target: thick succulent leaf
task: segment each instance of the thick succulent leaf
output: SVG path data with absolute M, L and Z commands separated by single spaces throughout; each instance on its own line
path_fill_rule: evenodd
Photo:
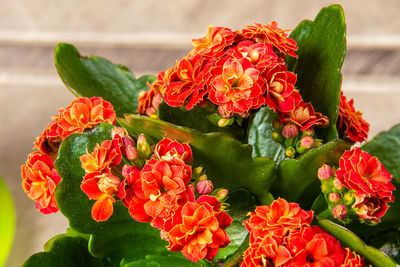
M 160 238 L 159 231 L 148 224 L 136 222 L 130 216 L 127 209 L 121 202 L 117 202 L 114 206 L 114 211 L 112 216 L 106 222 L 97 222 L 92 219 L 91 214 L 91 209 L 95 201 L 89 199 L 83 192 L 80 187 L 83 178 L 85 173 L 81 167 L 81 163 L 79 157 L 88 151 L 92 151 L 96 143 L 100 143 L 104 140 L 111 139 L 111 129 L 113 126 L 109 124 L 100 124 L 93 129 L 82 134 L 73 134 L 67 137 L 63 142 L 60 148 L 58 157 L 56 161 L 56 168 L 62 179 L 58 185 L 56 191 L 56 199 L 60 210 L 68 219 L 71 227 L 79 232 L 91 234 L 89 245 L 90 252 L 95 256 L 100 258 L 109 257 L 118 262 L 125 256 L 133 254 L 136 259 L 141 259 L 147 254 L 154 254 L 167 253 L 166 247 L 167 243 Z
M 400 261 L 400 232 L 397 230 L 393 232 L 386 232 L 379 235 L 379 236 L 368 242 L 369 244 L 374 246 L 397 262 L 398 264 Z
M 1 205 L 0 214 L 0 266 L 2 266 L 6 260 L 12 245 L 14 239 L 15 227 L 15 210 L 13 202 L 12 197 L 8 189 L 6 184 L 0 176 L 0 201 Z
M 326 141 L 330 141 L 338 136 L 336 128 L 336 124 L 340 98 L 340 91 L 342 79 L 341 70 L 346 52 L 346 28 L 344 16 L 342 8 L 336 4 L 322 9 L 313 22 L 311 21 L 304 21 L 289 35 L 298 43 L 297 60 L 289 56 L 287 60 L 288 69 L 297 74 L 297 81 L 296 85 L 304 99 L 307 102 L 311 101 L 315 109 L 328 117 L 330 121 L 330 126 L 317 132 L 318 136 Z
M 118 116 L 122 116 L 125 113 L 135 113 L 138 106 L 138 94 L 141 90 L 148 91 L 146 83 L 148 82 L 152 83 L 156 78 L 152 76 L 144 76 L 136 79 L 127 67 L 120 65 L 115 65 L 109 61 L 103 58 L 94 56 L 88 57 L 81 56 L 79 52 L 73 45 L 65 43 L 59 43 L 55 50 L 55 65 L 60 76 L 65 85 L 70 89 L 72 93 L 78 97 L 88 97 L 99 96 L 112 103 Z
M 164 256 L 165 257 L 157 256 L 153 256 L 149 255 L 144 259 L 131 261 L 125 260 L 121 263 L 120 267 L 172 267 L 170 266 L 179 267 L 198 267 L 217 266 L 204 260 L 195 263 L 190 261 L 182 256 L 175 254 L 174 255 Z
M 235 189 L 242 188 L 246 189 L 258 199 L 262 203 L 267 203 L 271 201 L 271 196 L 269 190 L 275 178 L 275 164 L 271 158 L 252 158 L 252 146 L 242 144 L 238 141 L 222 133 L 214 133 L 204 134 L 196 130 L 174 125 L 166 122 L 145 117 L 130 115 L 126 115 L 124 119 L 119 119 L 118 122 L 133 136 L 137 136 L 143 132 L 150 142 L 155 143 L 164 138 L 168 138 L 189 143 L 193 151 L 194 166 L 203 166 L 209 179 L 214 183 L 215 188 L 224 187 L 231 191 Z
M 113 266 L 105 260 L 101 260 L 93 257 L 88 250 L 88 240 L 83 237 L 77 236 L 78 237 L 73 237 L 66 235 L 59 235 L 52 239 L 51 245 L 47 246 L 44 252 L 37 253 L 28 258 L 22 266 L 25 267 L 51 267 L 55 266 L 60 267 L 66 267 L 91 266 L 95 267 L 108 266 Z
M 248 139 L 248 143 L 252 145 L 254 149 L 253 154 L 254 157 L 272 157 L 277 166 L 285 157 L 285 150 L 283 146 L 272 139 L 271 135 L 273 131 L 272 123 L 277 117 L 276 113 L 272 110 L 267 107 L 263 107 L 256 113 L 249 127 Z
M 219 120 L 214 121 L 213 116 L 216 112 L 216 110 L 208 110 L 207 108 L 195 107 L 189 111 L 184 109 L 183 107 L 172 107 L 164 102 L 162 102 L 159 107 L 158 112 L 159 119 L 173 124 L 195 129 L 200 131 L 204 133 L 217 132 L 222 132 L 239 140 L 242 140 L 244 136 L 244 131 L 235 123 L 232 125 L 225 127 L 220 127 L 216 124 Z
M 326 219 L 316 219 L 320 227 L 327 231 L 338 239 L 344 247 L 348 247 L 355 251 L 362 256 L 371 264 L 375 267 L 393 267 L 399 265 L 392 259 L 377 249 L 373 247 L 367 245 L 357 236 L 352 232 L 344 227 L 334 223 Z
M 320 193 L 320 182 L 317 176 L 317 171 L 323 164 L 336 165 L 340 157 L 344 151 L 350 148 L 349 144 L 339 139 L 335 139 L 324 145 L 318 148 L 310 150 L 296 159 L 286 159 L 282 161 L 278 168 L 278 177 L 272 188 L 271 192 L 274 196 L 283 198 L 289 201 L 298 203 L 305 209 L 310 208 L 314 200 L 317 198 Z

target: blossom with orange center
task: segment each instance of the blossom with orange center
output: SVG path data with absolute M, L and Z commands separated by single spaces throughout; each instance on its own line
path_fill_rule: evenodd
M 116 115 L 114 111 L 113 106 L 108 102 L 99 97 L 94 97 L 90 98 L 79 98 L 73 101 L 70 106 L 64 109 L 60 109 L 60 114 L 57 118 L 58 130 L 61 139 L 65 139 L 69 134 L 74 133 L 82 133 L 86 129 L 92 128 L 96 125 L 103 122 L 113 124 L 115 124 L 116 120 Z
M 109 219 L 113 212 L 113 203 L 115 203 L 114 195 L 118 192 L 121 181 L 118 177 L 109 173 L 93 172 L 86 175 L 83 180 L 81 186 L 82 191 L 91 199 L 96 201 L 92 207 L 91 212 L 92 218 L 97 221 L 105 221 Z
M 215 104 L 220 105 L 228 114 L 230 113 L 243 114 L 253 109 L 257 109 L 265 103 L 264 95 L 266 88 L 264 80 L 255 66 L 246 58 L 237 59 L 228 55 L 218 61 L 212 71 L 213 76 L 209 84 L 209 100 Z
M 25 164 L 21 166 L 22 186 L 28 197 L 35 201 L 37 209 L 44 214 L 54 213 L 58 211 L 58 209 L 54 194 L 57 186 L 61 179 L 56 170 L 52 158 L 38 151 L 34 151 L 28 155 L 28 158 Z
M 291 232 L 286 238 L 286 248 L 288 248 L 293 258 L 288 266 L 299 267 L 328 266 L 333 266 L 331 267 L 339 266 L 344 262 L 345 252 L 339 241 L 328 233 L 317 226 L 312 226 Z
M 289 112 L 294 110 L 296 106 L 296 100 L 301 98 L 297 90 L 295 90 L 294 86 L 296 82 L 296 76 L 294 73 L 287 71 L 287 68 L 285 64 L 278 64 L 266 72 L 265 77 L 268 88 L 266 94 L 266 102 L 268 106 L 276 112 L 278 110 L 281 112 Z
M 217 254 L 219 249 L 227 246 L 230 242 L 228 235 L 224 230 L 227 227 L 232 223 L 232 219 L 227 213 L 219 210 L 219 201 L 209 196 L 205 197 L 201 197 L 195 202 L 187 202 L 183 207 L 181 213 L 182 217 L 181 222 L 173 227 L 168 233 L 168 238 L 169 244 L 168 249 L 171 251 L 181 251 L 185 257 L 194 262 L 204 259 L 211 261 Z
M 365 141 L 368 137 L 369 127 L 369 123 L 365 121 L 362 117 L 362 113 L 359 111 L 355 111 L 353 104 L 353 98 L 349 102 L 343 94 L 343 92 L 341 92 L 340 100 L 340 104 L 339 108 L 337 125 L 341 136 L 345 138 L 349 138 L 352 142 L 360 142 Z
M 288 55 L 298 58 L 295 52 L 298 48 L 295 40 L 288 37 L 286 32 L 289 30 L 283 30 L 278 27 L 276 21 L 273 21 L 268 24 L 264 25 L 256 23 L 253 25 L 246 25 L 246 29 L 242 29 L 242 33 L 246 38 L 258 40 L 262 40 L 266 42 L 271 43 L 278 51 L 284 55 Z
M 345 258 L 344 263 L 340 266 L 343 267 L 364 267 L 365 265 L 365 261 L 361 256 L 356 253 L 351 251 L 349 248 L 345 248 Z
M 122 145 L 122 139 L 118 136 L 119 137 L 112 140 L 107 140 L 103 141 L 101 145 L 97 144 L 96 145 L 92 153 L 85 154 L 80 157 L 82 163 L 82 167 L 87 173 L 98 172 L 110 172 L 111 167 L 119 165 L 121 161 L 122 157 L 121 147 Z
M 58 149 L 62 141 L 59 135 L 57 130 L 58 128 L 57 120 L 51 122 L 39 137 L 37 137 L 35 142 L 34 143 L 34 149 L 37 148 L 40 152 L 49 156 L 53 159 L 55 160 L 58 154 Z
M 313 212 L 302 210 L 297 203 L 288 203 L 285 199 L 279 198 L 269 205 L 265 206 L 257 206 L 255 212 L 250 212 L 250 219 L 244 222 L 245 227 L 250 233 L 250 242 L 254 242 L 258 237 L 262 237 L 267 234 L 275 232 L 284 235 L 288 231 L 310 225 L 313 218 Z
M 301 131 L 306 130 L 314 126 L 327 127 L 329 124 L 329 119 L 325 116 L 320 113 L 314 111 L 314 109 L 311 103 L 306 103 L 300 98 L 296 100 L 296 105 L 294 110 L 289 112 L 278 112 L 278 115 L 281 121 L 285 122 L 289 122 L 295 124 L 299 126 Z
M 335 173 L 340 182 L 345 185 L 349 189 L 354 189 L 356 196 L 361 196 L 374 197 L 380 199 L 385 202 L 394 202 L 394 196 L 391 192 L 395 190 L 395 186 L 391 183 L 392 175 L 388 172 L 380 161 L 375 157 L 357 147 L 349 151 L 344 152 L 339 161 L 339 168 Z
M 178 162 L 186 163 L 192 160 L 192 152 L 190 146 L 186 143 L 182 143 L 182 144 L 177 141 L 173 141 L 169 139 L 165 138 L 165 139 L 161 140 L 156 146 L 154 150 L 154 155 L 153 157 L 158 160 L 173 161 L 175 165 L 180 163 Z
M 172 68 L 166 71 L 164 79 L 164 86 L 161 90 L 163 95 L 164 101 L 169 105 L 175 107 L 185 105 L 187 110 L 189 110 L 194 107 L 197 103 L 201 102 L 207 92 L 205 85 L 209 75 L 209 70 L 211 66 L 208 61 L 208 60 L 199 55 L 192 58 L 184 58 L 180 61 Z
M 189 53 L 189 57 L 191 57 L 199 54 L 203 56 L 210 57 L 217 57 L 223 54 L 225 48 L 231 45 L 234 41 L 235 36 L 231 29 L 223 27 L 215 27 L 210 25 L 207 32 L 205 37 L 197 39 L 192 39 L 192 45 L 194 46 L 193 50 Z
M 270 233 L 264 236 L 256 238 L 255 242 L 251 243 L 249 247 L 245 252 L 243 256 L 243 260 L 240 267 L 259 267 L 261 266 L 266 267 L 270 267 L 281 266 L 288 262 L 292 257 L 291 253 L 286 247 L 282 245 L 281 237 L 278 237 Z

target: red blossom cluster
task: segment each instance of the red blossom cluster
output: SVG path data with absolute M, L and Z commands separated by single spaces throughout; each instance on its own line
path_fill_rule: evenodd
M 185 143 L 164 139 L 155 146 L 154 152 L 142 168 L 138 166 L 125 164 L 122 168 L 121 173 L 124 178 L 122 182 L 118 176 L 112 174 L 120 164 L 122 156 L 134 161 L 137 158 L 128 158 L 126 143 L 134 144 L 133 140 L 127 143 L 124 139 L 131 138 L 120 128 L 114 128 L 113 133 L 113 140 L 105 140 L 101 145 L 97 145 L 92 153 L 81 156 L 82 167 L 87 173 L 83 180 L 81 188 L 90 199 L 96 200 L 92 209 L 92 217 L 97 221 L 105 221 L 112 215 L 114 202 L 118 199 L 127 207 L 132 218 L 140 222 L 149 222 L 154 227 L 160 230 L 161 237 L 169 242 L 168 249 L 172 251 L 182 251 L 183 255 L 194 262 L 204 259 L 211 261 L 216 255 L 219 249 L 228 245 L 230 241 L 228 236 L 224 229 L 231 224 L 232 220 L 230 216 L 222 210 L 220 202 L 215 196 L 203 195 L 196 200 L 193 185 L 189 184 L 192 179 L 192 169 L 190 165 L 192 158 L 191 148 Z M 138 140 L 138 150 L 136 155 L 150 155 L 150 153 L 144 153 L 149 147 L 143 135 Z
M 175 66 L 164 72 L 160 72 L 156 81 L 148 92 L 142 94 L 145 100 L 141 101 L 139 109 L 141 114 L 145 114 L 145 110 L 151 109 L 150 98 L 157 93 L 161 94 L 167 104 L 174 107 L 183 106 L 188 110 L 199 104 L 209 101 L 218 106 L 218 112 L 223 118 L 228 118 L 238 115 L 244 117 L 249 116 L 251 111 L 266 105 L 278 113 L 280 119 L 284 122 L 294 123 L 304 130 L 316 125 L 321 126 L 327 126 L 329 122 L 326 116 L 315 112 L 310 103 L 305 103 L 295 86 L 296 75 L 288 71 L 285 63 L 286 55 L 296 57 L 297 46 L 295 41 L 287 36 L 287 31 L 277 28 L 277 23 L 274 21 L 266 25 L 256 24 L 234 32 L 230 28 L 209 26 L 205 37 L 192 40 L 193 48 L 187 56 L 181 60 L 176 62 Z
M 65 109 L 59 109 L 60 113 L 54 116 L 52 121 L 34 143 L 36 151 L 29 154 L 26 163 L 21 167 L 22 183 L 23 188 L 29 197 L 36 202 L 36 208 L 44 214 L 53 213 L 58 211 L 58 207 L 54 195 L 55 190 L 57 185 L 61 180 L 54 166 L 54 161 L 57 156 L 60 143 L 68 136 L 73 133 L 82 133 L 85 129 L 89 129 L 102 122 L 115 124 L 116 119 L 116 115 L 111 104 L 98 97 L 91 98 L 79 98 L 75 100 Z
M 369 123 L 365 121 L 362 117 L 362 113 L 360 111 L 356 111 L 353 105 L 353 98 L 348 102 L 346 98 L 341 91 L 340 102 L 340 106 L 338 114 L 338 120 L 337 124 L 341 137 L 349 139 L 352 142 L 360 142 L 365 141 L 368 137 L 369 127 Z
M 365 266 L 364 260 L 358 255 L 347 248 L 343 248 L 338 240 L 317 226 L 309 226 L 313 218 L 313 213 L 303 210 L 295 203 L 289 203 L 283 199 L 278 199 L 268 206 L 257 207 L 255 211 L 250 214 L 250 219 L 244 222 L 247 229 L 250 233 L 250 244 L 243 256 L 243 261 L 240 267 L 277 266 L 304 267 L 321 266 L 329 267 L 344 266 Z

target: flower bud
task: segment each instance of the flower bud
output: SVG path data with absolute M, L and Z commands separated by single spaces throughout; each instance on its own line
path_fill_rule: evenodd
M 232 118 L 223 118 L 218 121 L 218 126 L 221 127 L 225 127 L 230 125 L 233 124 L 234 120 L 234 117 L 230 117 Z
M 293 147 L 288 147 L 285 152 L 286 157 L 293 158 L 295 157 L 296 151 Z
M 192 176 L 195 177 L 195 178 L 200 176 L 203 170 L 203 167 L 197 167 L 195 168 L 194 168 L 192 172 Z
M 321 140 L 319 139 L 314 139 L 314 147 L 316 147 L 317 148 L 322 146 L 323 144 Z
M 277 131 L 280 131 L 284 125 L 283 124 L 279 119 L 275 119 L 272 123 L 272 127 Z
M 122 169 L 122 172 L 121 173 L 123 177 L 125 177 L 129 174 L 130 170 L 130 169 L 132 166 L 125 164 L 124 165 Z
M 209 180 L 201 180 L 197 183 L 196 187 L 197 191 L 200 195 L 206 195 L 210 194 L 213 190 L 213 183 Z
M 288 124 L 285 124 L 282 131 L 282 135 L 287 139 L 296 137 L 298 135 L 299 131 L 297 126 L 291 123 L 286 123 Z
M 126 135 L 125 133 L 125 129 L 120 127 L 114 127 L 111 131 L 111 135 L 113 140 L 117 134 L 118 135 L 121 137 L 121 138 L 125 136 Z
M 222 202 L 226 199 L 228 194 L 228 190 L 226 189 L 221 189 L 219 190 L 218 190 L 215 196 L 218 200 Z
M 342 220 L 346 218 L 347 216 L 347 207 L 344 205 L 338 204 L 340 205 L 337 205 L 332 208 L 332 212 L 335 219 Z
M 313 136 L 314 134 L 314 129 L 313 128 L 309 128 L 303 131 L 303 136 Z
M 310 136 L 305 136 L 301 138 L 299 145 L 300 148 L 311 149 L 314 144 L 314 139 Z
M 321 180 L 326 180 L 330 179 L 333 175 L 333 172 L 331 166 L 324 164 L 323 166 L 318 169 L 318 178 Z
M 339 202 L 341 199 L 339 194 L 337 193 L 330 193 L 329 196 L 329 201 L 333 203 Z
M 102 174 L 97 184 L 100 191 L 101 191 L 109 195 L 112 195 L 118 191 L 118 188 L 121 181 L 117 176 L 111 174 L 105 173 L 106 174 Z
M 334 178 L 333 180 L 333 184 L 336 190 L 340 191 L 342 190 L 344 186 L 340 181 L 338 178 Z
M 323 182 L 321 186 L 321 192 L 326 194 L 331 192 L 332 190 L 331 185 L 330 187 L 329 183 Z
M 151 153 L 150 148 L 150 146 L 146 139 L 146 138 L 144 134 L 140 134 L 137 139 L 137 148 L 139 153 L 143 158 L 147 158 L 150 154 Z
M 272 132 L 271 135 L 272 138 L 275 142 L 280 143 L 284 140 L 283 139 L 281 135 L 277 132 Z
M 200 181 L 207 180 L 207 176 L 205 174 L 201 175 L 198 179 L 198 181 Z
M 343 201 L 346 206 L 350 206 L 354 203 L 355 199 L 354 192 L 352 191 L 348 191 L 350 192 L 346 192 L 343 197 Z

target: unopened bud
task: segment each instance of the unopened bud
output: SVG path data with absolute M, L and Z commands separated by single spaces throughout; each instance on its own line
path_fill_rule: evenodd
M 318 178 L 321 180 L 326 180 L 330 179 L 333 175 L 332 167 L 326 164 L 323 165 L 323 166 L 318 169 Z
M 137 148 L 133 146 L 129 146 L 125 148 L 125 155 L 128 160 L 134 160 L 138 158 L 139 157 L 139 153 Z
M 215 196 L 218 200 L 222 202 L 226 199 L 228 194 L 228 190 L 226 189 L 220 189 L 216 194 Z
M 305 136 L 301 138 L 299 145 L 299 147 L 307 149 L 313 148 L 312 147 L 314 144 L 314 139 L 310 136 Z
M 275 119 L 272 123 L 272 126 L 275 130 L 280 131 L 284 125 L 279 119 Z
M 198 182 L 199 181 L 207 180 L 207 175 L 204 174 L 202 175 L 198 178 Z
M 329 183 L 323 182 L 321 186 L 321 192 L 326 194 L 331 192 L 332 190 L 331 185 L 330 187 Z
M 288 147 L 285 152 L 286 157 L 293 158 L 295 157 L 296 151 L 293 147 Z
M 340 205 L 337 205 L 332 208 L 332 212 L 335 219 L 342 220 L 346 218 L 347 216 L 347 207 L 344 205 L 338 204 Z
M 333 179 L 333 184 L 336 190 L 340 191 L 342 190 L 344 186 L 342 182 L 337 178 L 337 177 Z
M 321 140 L 319 139 L 314 139 L 314 147 L 316 147 L 317 148 L 322 146 L 323 144 Z
M 295 124 L 289 123 L 287 124 L 285 124 L 282 131 L 282 134 L 285 138 L 290 139 L 288 138 L 293 138 L 297 136 L 299 132 L 298 128 Z
M 223 118 L 218 121 L 218 126 L 221 127 L 225 127 L 230 125 L 233 124 L 234 120 L 234 117 L 230 117 L 232 118 Z
M 125 136 L 126 135 L 125 132 L 124 128 L 119 127 L 114 127 L 111 131 L 111 135 L 113 140 L 117 134 L 118 135 L 121 137 L 121 138 Z
M 206 195 L 210 194 L 213 190 L 213 183 L 209 180 L 201 180 L 197 183 L 196 187 L 197 191 L 200 195 Z
M 107 174 L 102 174 L 97 184 L 100 191 L 109 195 L 112 195 L 118 191 L 118 188 L 121 181 L 117 176 L 110 174 L 109 174 L 105 173 Z
M 346 193 L 345 193 L 343 197 L 343 201 L 346 206 L 350 206 L 354 203 L 355 199 L 354 192 L 350 191 Z
M 329 196 L 329 201 L 333 203 L 339 202 L 341 199 L 339 194 L 337 193 L 330 193 Z
M 197 177 L 199 177 L 201 174 L 203 170 L 203 167 L 197 167 L 195 168 L 194 168 L 192 172 L 192 176 Z
M 305 136 L 313 136 L 314 134 L 314 129 L 313 128 L 309 128 L 305 130 L 304 129 L 303 134 Z
M 143 158 L 147 158 L 150 154 L 150 146 L 146 139 L 145 135 L 144 134 L 140 134 L 137 139 L 137 148 L 139 153 Z
M 277 132 L 273 132 L 272 131 L 271 136 L 274 141 L 279 143 L 283 142 L 283 139 L 281 135 Z
M 122 172 L 121 173 L 123 177 L 125 177 L 130 173 L 132 166 L 125 164 L 122 169 Z

